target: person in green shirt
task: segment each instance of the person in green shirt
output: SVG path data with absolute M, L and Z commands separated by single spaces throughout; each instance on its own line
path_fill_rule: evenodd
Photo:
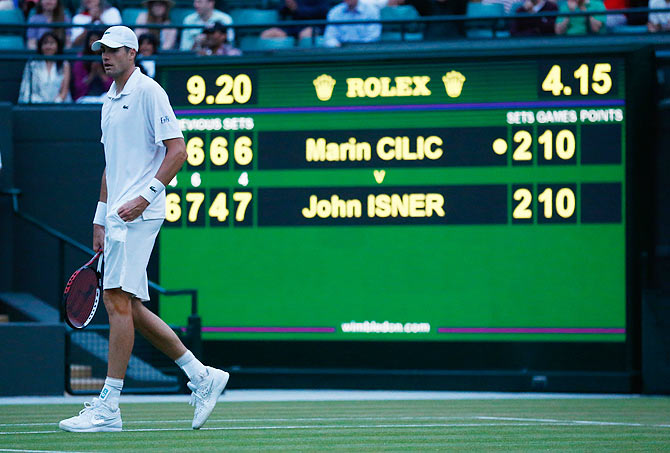
M 555 25 L 555 31 L 557 35 L 577 35 L 589 33 L 599 33 L 605 30 L 604 24 L 605 20 L 602 15 L 594 15 L 592 16 L 581 16 L 559 17 Z M 603 1 L 599 0 L 569 0 L 559 4 L 559 12 L 577 12 L 581 11 L 588 12 L 606 11 Z

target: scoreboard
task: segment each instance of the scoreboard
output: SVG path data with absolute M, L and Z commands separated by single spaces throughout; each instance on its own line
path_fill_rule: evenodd
M 168 93 L 186 140 L 188 160 L 167 189 L 167 212 L 159 243 L 159 283 L 168 288 L 197 288 L 204 339 L 234 340 L 385 341 L 626 342 L 627 317 L 627 90 L 626 55 L 587 55 L 512 56 L 503 58 L 418 58 L 404 54 L 362 61 L 261 62 L 227 59 L 224 64 L 162 66 L 158 80 Z M 182 305 L 161 298 L 160 313 L 167 322 L 180 324 L 187 313 Z

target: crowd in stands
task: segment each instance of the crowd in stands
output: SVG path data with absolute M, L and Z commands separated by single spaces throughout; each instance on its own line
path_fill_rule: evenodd
M 651 13 L 643 18 L 602 12 L 648 5 L 636 3 L 644 0 L 508 0 L 305 0 L 263 0 L 272 7 L 265 8 L 277 19 L 264 21 L 278 25 L 254 29 L 234 29 L 231 24 L 258 23 L 246 19 L 240 12 L 257 11 L 249 9 L 231 9 L 229 14 L 217 8 L 216 0 L 194 0 L 188 9 L 184 6 L 176 8 L 175 0 L 143 0 L 121 10 L 103 0 L 0 0 L 0 9 L 21 9 L 29 26 L 25 31 L 25 47 L 43 55 L 56 55 L 72 49 L 82 56 L 96 55 L 89 47 L 107 26 L 123 23 L 134 27 L 140 42 L 139 63 L 143 71 L 150 76 L 155 75 L 155 64 L 150 58 L 157 53 L 172 52 L 234 56 L 243 54 L 238 45 L 250 36 L 271 43 L 304 43 L 328 47 L 384 41 L 391 35 L 427 40 L 444 39 L 449 37 L 571 35 L 606 32 L 610 28 L 634 24 L 644 27 L 650 32 L 670 31 L 670 12 Z M 72 65 L 59 62 L 33 60 L 26 65 L 20 96 L 21 102 L 99 102 L 111 84 L 100 63 L 89 61 L 75 61 Z M 514 14 L 505 22 L 505 31 L 490 21 L 483 31 L 465 21 L 431 22 L 402 28 L 398 25 L 376 22 L 385 19 L 410 19 L 422 16 L 501 16 Z M 649 0 L 648 6 L 653 9 L 670 8 L 670 0 Z M 300 25 L 295 22 L 327 20 L 326 26 Z M 560 12 L 587 12 L 593 14 L 564 16 Z M 367 23 L 336 24 L 336 21 L 371 21 Z M 49 27 L 53 23 L 71 23 L 71 27 Z M 80 1 L 81 5 L 67 7 L 64 2 Z M 143 8 L 134 15 L 124 13 L 139 10 L 140 4 Z M 554 12 L 557 16 L 537 15 Z M 193 26 L 179 29 L 175 25 Z M 91 24 L 101 25 L 91 29 Z

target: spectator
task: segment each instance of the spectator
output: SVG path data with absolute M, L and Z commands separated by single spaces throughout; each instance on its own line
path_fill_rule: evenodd
M 537 13 L 552 12 L 558 12 L 558 6 L 551 1 L 545 0 L 526 0 L 523 5 L 517 8 L 514 14 L 528 14 L 528 18 L 516 19 L 512 20 L 510 32 L 511 36 L 529 36 L 552 35 L 555 33 L 555 17 L 538 17 L 533 15 Z
M 555 27 L 556 34 L 561 35 L 565 34 L 570 35 L 576 35 L 590 33 L 599 33 L 603 28 L 605 20 L 604 16 L 573 16 L 569 17 L 559 17 L 556 22 Z M 567 2 L 559 5 L 559 12 L 575 12 L 580 11 L 587 12 L 596 12 L 605 10 L 604 3 L 600 0 L 567 0 Z
M 155 76 L 155 61 L 153 57 L 156 53 L 159 46 L 155 35 L 147 33 L 138 36 L 139 51 L 138 66 L 142 72 L 149 77 L 154 78 Z
M 285 20 L 291 20 L 295 21 L 304 20 L 325 20 L 327 16 L 330 4 L 330 0 L 284 0 L 284 5 L 280 7 L 280 16 Z M 302 38 L 311 37 L 314 31 L 312 26 L 305 27 L 297 26 L 288 26 L 283 28 L 275 27 L 265 30 L 261 34 L 261 38 L 282 38 L 288 36 L 293 36 L 297 38 Z
M 386 7 L 390 7 L 402 5 L 410 5 L 414 7 L 421 16 L 426 16 L 431 15 L 433 0 L 360 0 L 366 3 L 379 9 Z
M 361 2 L 377 8 L 377 9 L 381 9 L 388 6 L 396 6 L 402 4 L 406 3 L 405 2 L 404 0 L 360 0 Z
M 216 55 L 237 56 L 241 55 L 241 51 L 228 43 L 227 36 L 228 29 L 220 22 L 216 22 L 215 24 L 206 26 L 203 32 L 204 39 L 198 41 L 195 48 L 197 55 Z
M 111 86 L 113 79 L 106 74 L 99 58 L 94 61 L 84 61 L 80 59 L 73 64 L 72 73 L 72 90 L 74 100 L 78 103 L 102 103 L 105 95 Z M 91 50 L 91 45 L 96 41 L 102 38 L 102 31 L 98 30 L 89 30 L 86 35 L 85 46 L 78 56 L 99 56 L 100 52 Z
M 28 23 L 33 24 L 62 23 L 71 22 L 71 18 L 64 8 L 60 0 L 40 0 L 36 7 L 36 13 L 29 18 Z M 46 32 L 51 31 L 56 35 L 65 43 L 65 47 L 70 47 L 70 30 L 62 28 L 54 29 L 47 27 L 41 27 L 37 28 L 27 28 L 27 47 L 33 50 L 37 48 L 37 43 L 40 37 Z
M 18 2 L 13 1 L 11 4 L 11 8 L 9 3 L 5 1 L 3 4 L 5 7 L 1 9 L 13 9 L 17 8 L 21 10 L 25 18 L 29 17 L 32 11 L 36 6 L 37 0 L 18 0 Z
M 670 31 L 670 12 L 657 12 L 649 14 L 648 23 L 647 25 L 650 32 Z M 670 8 L 670 0 L 649 0 L 649 9 L 655 9 Z
M 20 87 L 19 103 L 58 103 L 71 101 L 69 90 L 70 76 L 70 64 L 66 61 L 59 61 L 33 60 L 26 63 Z M 63 55 L 63 43 L 54 32 L 45 32 L 38 41 L 37 48 L 37 54 L 48 56 Z
M 11 10 L 15 8 L 14 1 L 12 0 L 0 0 L 0 10 Z
M 194 7 L 196 11 L 190 14 L 184 18 L 183 25 L 212 25 L 218 21 L 225 25 L 231 25 L 233 21 L 229 15 L 221 11 L 214 8 L 215 4 L 215 0 L 194 0 Z M 197 29 L 191 28 L 182 30 L 182 34 L 180 48 L 182 50 L 195 50 L 196 43 L 196 39 L 200 39 L 199 43 L 204 40 L 204 36 L 197 37 L 202 34 L 202 29 Z M 227 38 L 229 42 L 234 42 L 234 33 L 232 29 L 229 29 Z
M 427 29 L 424 36 L 426 40 L 438 40 L 455 37 L 464 36 L 464 21 L 450 21 L 448 22 L 432 22 L 427 25 Z M 431 15 L 438 16 L 465 15 L 468 1 L 466 0 L 436 0 L 432 6 Z
M 627 16 L 624 14 L 608 14 L 606 17 L 606 25 L 609 27 L 614 27 L 628 24 Z M 615 10 L 626 9 L 630 7 L 628 0 L 604 0 L 605 7 L 608 11 Z
M 72 23 L 75 25 L 98 24 L 113 25 L 122 24 L 122 19 L 119 10 L 106 4 L 105 0 L 82 0 L 83 10 L 72 18 Z M 71 30 L 72 40 L 73 46 L 80 46 L 84 43 L 86 36 L 86 29 L 82 27 L 76 27 Z
M 513 5 L 518 2 L 516 1 L 518 0 L 481 0 L 482 5 L 483 4 L 501 4 L 503 5 L 505 14 L 509 14 Z
M 328 47 L 338 47 L 345 43 L 362 43 L 378 41 L 381 34 L 381 24 L 377 23 L 370 23 L 368 24 L 361 24 L 327 25 L 325 32 L 325 45 Z M 377 8 L 366 3 L 359 2 L 359 0 L 345 0 L 330 10 L 327 16 L 328 22 L 340 21 L 363 20 L 379 20 L 380 14 Z
M 147 9 L 138 16 L 136 22 L 137 25 L 149 24 L 166 25 L 170 25 L 170 8 L 175 5 L 173 0 L 145 0 L 143 3 Z M 160 49 L 165 50 L 170 50 L 175 48 L 177 43 L 177 37 L 178 31 L 174 28 L 152 29 L 138 28 L 134 31 L 138 37 L 144 34 L 150 34 L 154 36 L 156 41 L 160 43 Z

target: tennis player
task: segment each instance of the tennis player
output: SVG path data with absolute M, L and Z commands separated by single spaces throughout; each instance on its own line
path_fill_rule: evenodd
M 139 41 L 131 29 L 123 26 L 114 26 L 107 29 L 101 39 L 91 44 L 94 51 L 101 49 L 104 71 L 114 79 L 103 105 L 101 124 L 106 166 L 102 176 L 100 196 L 93 223 L 93 249 L 104 249 L 103 300 L 109 316 L 110 329 L 107 378 L 99 396 L 86 404 L 77 416 L 63 420 L 58 424 L 62 430 L 78 432 L 120 431 L 122 427 L 119 400 L 134 341 L 134 329 L 180 366 L 189 378 L 188 386 L 192 391 L 191 404 L 195 406 L 192 428 L 198 429 L 206 422 L 229 379 L 229 373 L 202 364 L 184 345 L 168 325 L 142 304 L 149 299 L 146 269 L 155 240 L 165 217 L 165 186 L 176 174 L 186 159 L 185 142 L 167 95 L 160 85 L 142 73 L 135 63 Z

